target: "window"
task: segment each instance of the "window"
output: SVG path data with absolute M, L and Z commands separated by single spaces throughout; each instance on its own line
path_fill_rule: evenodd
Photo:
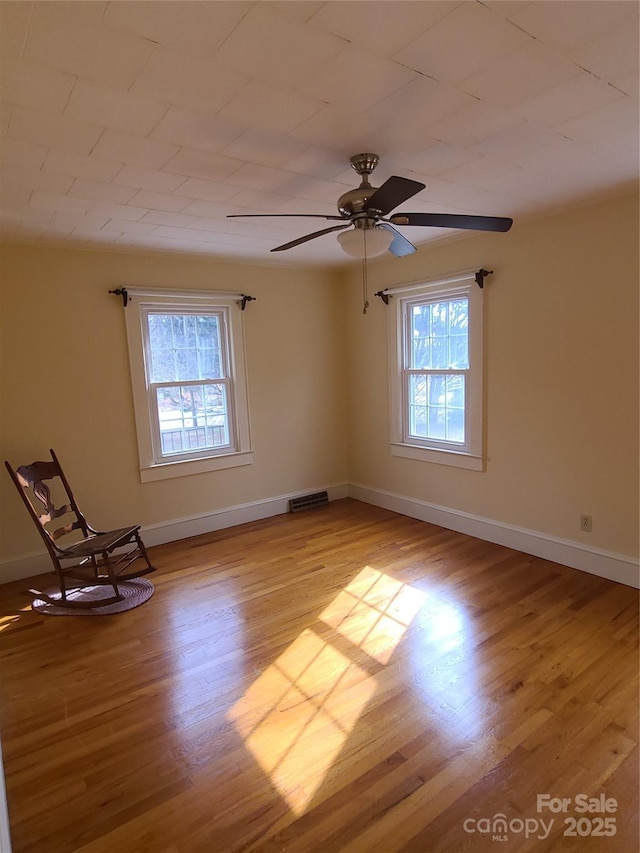
M 130 301 L 126 313 L 141 475 L 143 481 L 161 479 L 251 463 L 243 340 L 242 314 L 233 297 L 212 293 L 158 293 L 128 290 Z
M 452 282 L 413 285 L 392 290 L 391 333 L 391 451 L 393 455 L 482 470 L 482 292 L 471 275 L 461 274 Z

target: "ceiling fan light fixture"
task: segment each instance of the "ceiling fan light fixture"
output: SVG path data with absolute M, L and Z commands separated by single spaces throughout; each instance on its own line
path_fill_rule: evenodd
M 343 231 L 336 236 L 343 251 L 350 256 L 361 259 L 365 257 L 365 245 L 366 247 L 366 258 L 381 254 L 388 250 L 393 238 L 393 233 L 385 229 L 377 228 L 356 228 Z

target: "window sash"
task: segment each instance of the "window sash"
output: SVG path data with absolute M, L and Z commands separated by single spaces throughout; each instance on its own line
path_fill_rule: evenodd
M 445 356 L 451 356 L 451 343 L 462 338 L 466 344 L 464 363 L 459 365 L 459 369 L 468 369 L 468 334 L 469 300 L 464 294 L 456 296 L 425 298 L 406 302 L 404 320 L 405 324 L 406 346 L 404 364 L 409 369 L 435 370 L 440 371 L 450 369 L 452 360 L 447 359 L 449 366 L 434 364 L 434 347 L 439 342 L 446 347 Z M 446 332 L 438 335 L 434 328 L 434 317 L 429 310 L 427 335 L 423 333 L 416 337 L 417 329 L 414 322 L 416 309 L 431 308 L 436 305 L 440 306 L 447 305 Z M 466 303 L 467 325 L 462 331 L 451 328 L 452 306 Z M 423 365 L 416 363 L 416 344 L 418 339 L 428 343 L 428 356 L 429 364 Z
M 440 447 L 447 449 L 469 450 L 468 404 L 469 398 L 469 369 L 407 369 L 403 370 L 403 438 L 405 442 L 421 446 Z M 428 399 L 424 406 L 428 420 L 429 410 L 436 409 L 443 410 L 445 421 L 445 433 L 448 429 L 448 412 L 461 411 L 462 415 L 463 438 L 460 440 L 447 437 L 439 437 L 432 434 L 422 436 L 412 430 L 412 409 L 417 406 L 412 400 L 411 386 L 413 377 L 450 377 L 463 377 L 463 401 L 462 406 L 450 406 L 447 399 L 443 405 L 435 406 L 429 403 Z
M 218 455 L 237 450 L 237 433 L 233 416 L 233 401 L 231 397 L 231 383 L 229 375 L 229 326 L 227 318 L 228 308 L 219 308 L 208 310 L 204 307 L 166 306 L 145 306 L 142 310 L 142 331 L 145 354 L 145 374 L 149 410 L 151 420 L 153 459 L 156 464 L 171 461 L 177 461 Z M 153 355 L 150 326 L 150 317 L 159 315 L 174 316 L 209 316 L 218 318 L 219 343 L 221 364 L 223 376 L 210 379 L 202 379 L 198 378 L 163 382 L 152 382 Z M 157 389 L 163 387 L 185 387 L 223 384 L 225 388 L 227 443 L 214 447 L 207 445 L 187 450 L 168 452 L 164 450 L 163 443 L 164 438 L 158 404 Z M 184 429 L 177 429 L 176 432 L 186 433 Z
M 231 384 L 229 379 L 216 379 L 212 380 L 197 380 L 178 382 L 151 383 L 149 387 L 149 406 L 152 417 L 154 456 L 158 462 L 175 461 L 198 458 L 204 455 L 211 456 L 227 453 L 236 449 L 236 434 L 234 412 L 231 402 Z M 223 411 L 213 417 L 222 419 L 222 424 L 210 422 L 207 410 L 203 408 L 203 415 L 199 417 L 194 410 L 192 418 L 197 422 L 188 427 L 184 423 L 184 409 L 179 410 L 184 425 L 172 428 L 162 428 L 158 397 L 158 390 L 169 388 L 191 388 L 221 386 L 223 390 Z M 204 429 L 204 443 L 188 449 L 166 450 L 165 446 L 169 433 L 181 433 L 181 443 L 190 444 L 192 435 L 197 435 Z M 207 442 L 208 431 L 213 437 L 217 429 L 222 429 L 225 440 L 221 442 Z M 198 419 L 204 419 L 204 423 L 198 424 Z
M 459 275 L 454 286 L 449 282 L 427 282 L 393 290 L 391 294 L 389 320 L 390 346 L 390 446 L 392 455 L 478 470 L 484 470 L 483 446 L 482 379 L 483 294 L 471 276 Z M 413 309 L 416 305 L 427 305 L 446 302 L 456 302 L 467 299 L 468 316 L 467 329 L 468 367 L 423 368 L 412 367 Z M 464 382 L 464 441 L 441 437 L 428 437 L 416 435 L 411 423 L 409 386 L 414 376 L 445 376 L 460 375 Z
M 145 372 L 148 384 L 152 382 L 153 360 L 149 319 L 152 316 L 164 315 L 173 316 L 214 317 L 218 319 L 220 359 L 220 375 L 215 377 L 206 377 L 206 379 L 230 379 L 229 348 L 229 333 L 228 310 L 219 308 L 215 309 L 178 307 L 166 306 L 159 307 L 155 306 L 143 306 L 141 310 L 142 320 L 142 331 L 145 355 Z M 193 379 L 173 380 L 184 384 L 189 381 L 204 381 L 194 377 Z

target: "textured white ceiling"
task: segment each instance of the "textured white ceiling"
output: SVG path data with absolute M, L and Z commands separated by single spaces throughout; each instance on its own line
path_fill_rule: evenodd
M 377 187 L 393 173 L 426 183 L 426 189 L 398 210 L 510 216 L 518 221 L 632 189 L 638 178 L 638 1 L 620 0 L 498 0 L 278 2 L 152 2 L 28 2 L 0 2 L 2 235 L 8 238 L 67 241 L 84 246 L 128 246 L 291 263 L 338 263 L 347 261 L 333 233 L 272 256 L 271 248 L 331 224 L 317 219 L 225 219 L 232 213 L 336 213 L 336 199 L 360 180 L 348 164 L 351 154 L 374 151 L 382 158 L 371 182 Z M 442 229 L 400 228 L 417 245 L 452 234 Z

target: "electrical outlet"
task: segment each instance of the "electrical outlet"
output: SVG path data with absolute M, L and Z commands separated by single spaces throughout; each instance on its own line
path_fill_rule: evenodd
M 586 532 L 592 532 L 592 516 L 588 515 L 580 515 L 580 527 L 581 531 Z

